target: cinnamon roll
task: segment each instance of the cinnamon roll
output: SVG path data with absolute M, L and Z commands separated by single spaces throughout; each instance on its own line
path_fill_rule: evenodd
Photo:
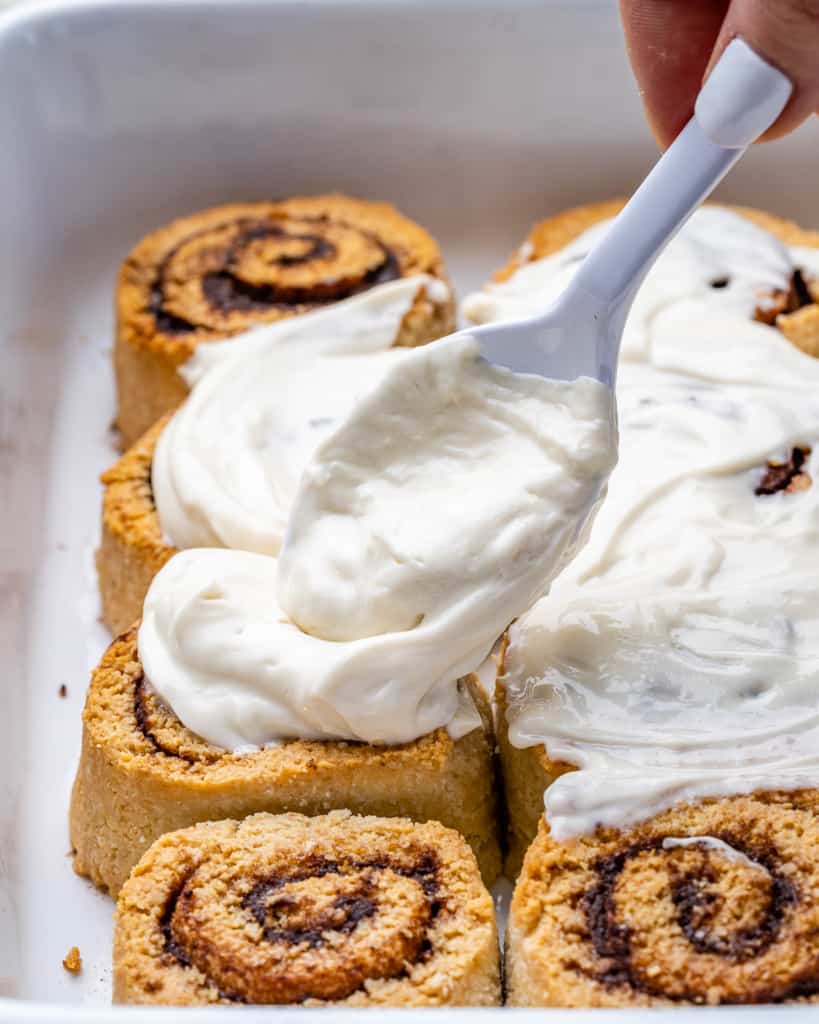
M 473 854 L 460 836 L 436 823 L 417 825 L 403 819 L 360 818 L 339 810 L 323 817 L 257 814 L 243 821 L 210 822 L 164 835 L 146 852 L 119 895 L 114 938 L 114 1001 L 119 1003 L 187 1005 L 281 1004 L 402 1007 L 500 1004 L 498 944 L 491 897 L 481 882 Z
M 729 797 L 667 811 L 630 830 L 601 829 L 594 836 L 556 842 L 544 821 L 528 853 L 512 899 L 506 946 L 507 1001 L 514 1006 L 611 1007 L 819 1002 L 819 824 L 817 791 Z
M 626 825 L 682 801 L 755 790 L 814 787 L 817 783 L 819 721 L 814 713 L 817 622 L 815 524 L 819 467 L 819 405 L 811 392 L 770 389 L 735 393 L 677 388 L 671 392 L 620 392 L 621 457 L 586 546 L 544 597 L 510 627 L 500 653 L 498 688 L 498 736 L 510 836 L 507 873 L 514 878 L 545 806 L 557 837 L 591 831 L 599 824 Z
M 84 711 L 81 755 L 71 799 L 70 828 L 75 870 L 115 895 L 147 847 L 163 833 L 204 821 L 230 817 L 241 818 L 258 811 L 320 814 L 340 807 L 362 814 L 409 817 L 417 821 L 435 820 L 459 831 L 472 846 L 487 884 L 499 873 L 500 853 L 496 834 L 491 722 L 487 701 L 476 681 L 464 681 L 484 723 L 455 741 L 444 728 L 407 744 L 381 747 L 342 741 L 289 741 L 262 749 L 232 753 L 207 743 L 183 725 L 150 689 L 144 678 L 136 647 L 136 630 L 131 630 L 112 643 L 92 677 Z
M 116 301 L 117 323 L 114 357 L 117 394 L 117 419 L 123 447 L 128 448 L 160 417 L 178 405 L 187 392 L 177 370 L 202 342 L 230 337 L 260 324 L 269 323 L 350 297 L 383 282 L 420 273 L 446 278 L 438 244 L 419 226 L 388 205 L 333 194 L 217 207 L 181 218 L 147 236 L 130 252 L 119 273 Z M 454 325 L 453 303 L 432 304 L 420 293 L 404 324 L 399 344 L 414 345 L 448 333 Z

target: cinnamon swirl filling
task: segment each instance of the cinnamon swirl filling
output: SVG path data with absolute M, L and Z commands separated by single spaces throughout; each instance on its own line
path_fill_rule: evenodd
M 790 1002 L 819 996 L 819 826 L 815 791 L 725 798 L 672 810 L 628 831 L 605 830 L 592 837 L 556 844 L 543 826 L 525 861 L 512 906 L 508 955 L 511 999 L 515 1005 L 608 1006 L 682 1004 L 749 1004 Z
M 769 496 L 780 492 L 791 493 L 805 490 L 811 486 L 812 479 L 805 465 L 812 452 L 811 446 L 796 446 L 791 449 L 789 457 L 784 460 L 768 460 L 755 491 L 756 496 Z
M 256 814 L 241 821 L 210 822 L 164 835 L 147 851 L 119 896 L 115 934 L 115 999 L 120 1002 L 201 1005 L 217 1003 L 388 1005 L 498 1004 L 499 1000 L 499 963 L 492 902 L 462 837 L 434 822 L 419 825 L 397 818 L 357 817 L 343 810 L 320 816 Z
M 723 959 L 732 964 L 743 964 L 764 954 L 779 937 L 787 912 L 798 900 L 798 892 L 779 864 L 773 850 L 752 850 L 742 839 L 727 832 L 699 843 L 666 849 L 667 837 L 637 842 L 599 859 L 593 867 L 598 882 L 584 892 L 583 904 L 589 936 L 597 957 L 590 975 L 606 985 L 628 985 L 631 989 L 669 998 L 699 1001 L 702 993 L 682 976 L 670 980 L 654 970 L 656 947 L 631 925 L 632 916 L 626 905 L 626 892 L 641 886 L 656 897 L 660 919 L 693 954 Z M 733 886 L 741 886 L 750 896 L 742 908 L 732 901 Z M 742 855 L 743 860 L 726 858 L 724 848 Z M 726 845 L 714 851 L 708 842 L 713 838 Z M 770 997 L 787 998 L 787 986 Z
M 213 858 L 198 867 L 170 897 L 160 925 L 166 953 L 182 966 L 197 969 L 230 1001 L 269 1004 L 299 1003 L 309 999 L 339 1001 L 362 989 L 367 981 L 405 977 L 414 964 L 422 962 L 432 950 L 429 929 L 446 905 L 438 897 L 438 862 L 434 851 L 421 848 L 398 854 L 343 860 L 308 855 L 300 865 L 255 871 L 236 871 Z

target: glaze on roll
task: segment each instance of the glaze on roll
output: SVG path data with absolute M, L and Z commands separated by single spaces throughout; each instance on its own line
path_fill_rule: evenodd
M 472 339 L 454 336 L 402 353 L 316 449 L 303 470 L 279 558 L 237 551 L 193 548 L 178 554 L 153 578 L 138 635 L 140 657 L 151 684 L 187 726 L 217 745 L 234 750 L 294 737 L 361 741 L 376 744 L 406 744 L 442 726 L 451 730 L 460 709 L 457 680 L 479 668 L 511 619 L 529 608 L 582 541 L 614 460 L 616 439 L 610 391 L 597 380 L 554 381 L 488 366 Z
M 623 826 L 683 800 L 770 788 L 819 786 L 819 723 L 815 703 L 819 666 L 819 612 L 815 583 L 819 569 L 816 525 L 819 506 L 819 401 L 808 391 L 738 388 L 713 392 L 680 384 L 646 392 L 621 389 L 619 405 L 623 453 L 586 548 L 554 585 L 550 596 L 530 609 L 512 628 L 505 656 L 505 714 L 511 743 L 519 748 L 544 744 L 550 758 L 577 766 L 581 770 L 561 775 L 545 793 L 547 813 L 556 838 L 588 832 L 598 824 Z
M 162 836 L 144 856 L 119 895 L 114 945 L 114 1000 L 123 1003 L 186 1005 L 239 1004 L 386 1006 L 496 1005 L 500 1002 L 498 946 L 491 898 L 482 884 L 472 854 L 459 835 L 437 824 L 415 825 L 403 819 L 358 818 L 344 811 L 321 817 L 256 815 L 242 821 L 212 822 Z
M 819 232 L 803 230 L 791 222 L 760 211 L 707 204 L 695 212 L 652 267 L 634 301 L 624 329 L 620 355 L 620 371 L 630 372 L 637 364 L 719 385 L 737 383 L 794 387 L 808 387 L 812 359 L 819 351 Z M 476 323 L 530 316 L 542 308 L 543 302 L 558 295 L 622 206 L 619 200 L 568 210 L 535 226 L 513 259 L 480 291 L 464 298 L 466 318 Z

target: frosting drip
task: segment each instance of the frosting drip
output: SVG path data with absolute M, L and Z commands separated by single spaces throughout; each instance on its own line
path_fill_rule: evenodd
M 484 363 L 474 340 L 452 337 L 406 355 L 357 406 L 355 413 L 322 445 L 304 473 L 279 564 L 279 600 L 302 629 L 329 640 L 342 641 L 431 627 L 452 650 L 472 643 L 487 651 L 507 623 L 529 607 L 571 555 L 599 498 L 613 460 L 612 408 L 607 390 L 598 382 L 583 378 L 571 384 L 513 373 Z

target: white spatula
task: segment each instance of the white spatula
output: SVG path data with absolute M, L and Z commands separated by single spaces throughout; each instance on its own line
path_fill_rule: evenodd
M 564 293 L 541 314 L 525 320 L 489 324 L 463 332 L 478 339 L 486 360 L 519 372 L 532 373 L 556 379 L 572 380 L 584 374 L 614 387 L 621 336 L 631 303 L 644 277 L 667 243 L 754 141 L 775 122 L 788 100 L 793 87 L 787 77 L 756 54 L 741 38 L 731 41 L 699 93 L 693 117 L 625 206 L 603 238 L 588 255 Z

